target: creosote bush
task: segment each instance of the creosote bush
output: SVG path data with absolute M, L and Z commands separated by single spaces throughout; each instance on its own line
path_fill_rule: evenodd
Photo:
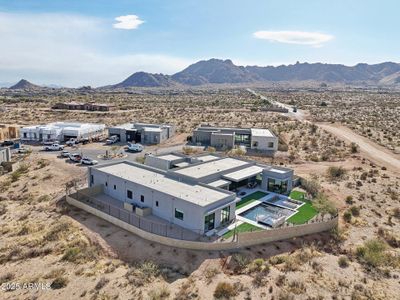
M 214 297 L 217 299 L 230 299 L 237 295 L 238 293 L 236 289 L 235 289 L 233 285 L 227 282 L 220 282 L 216 287 L 215 291 L 214 292 Z

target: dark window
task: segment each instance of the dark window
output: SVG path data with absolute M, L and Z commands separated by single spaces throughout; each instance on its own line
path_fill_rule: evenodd
M 157 200 L 156 202 L 156 207 L 160 206 L 159 205 L 159 202 Z
M 256 142 L 253 142 L 253 147 L 258 147 L 258 141 L 254 141 Z
M 142 202 L 144 202 L 144 197 L 145 196 L 141 195 L 140 200 Z
M 105 186 L 108 187 L 108 182 L 105 182 Z
M 230 217 L 230 206 L 228 206 L 224 208 L 221 211 L 221 222 L 222 224 L 228 222 Z
M 94 178 L 92 174 L 90 177 L 91 186 L 92 185 L 93 185 L 94 182 Z
M 274 147 L 274 143 L 273 142 L 269 142 L 268 145 L 269 148 L 273 148 Z
M 116 190 L 116 185 L 114 185 L 114 190 Z
M 127 198 L 132 199 L 133 198 L 133 194 L 131 190 L 127 190 Z
M 205 216 L 205 224 L 204 222 L 205 231 L 208 231 L 214 229 L 215 225 L 215 213 L 212 213 L 212 214 Z
M 183 212 L 176 209 L 175 210 L 175 218 L 182 220 L 184 219 L 184 214 Z

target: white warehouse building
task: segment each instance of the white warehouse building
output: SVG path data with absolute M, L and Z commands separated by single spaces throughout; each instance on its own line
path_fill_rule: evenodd
M 104 134 L 105 128 L 105 124 L 80 123 L 66 122 L 56 122 L 43 125 L 28 126 L 21 128 L 20 132 L 21 140 L 26 142 L 30 141 L 33 142 L 62 141 L 66 141 L 72 138 L 78 139 L 87 138 L 93 138 Z

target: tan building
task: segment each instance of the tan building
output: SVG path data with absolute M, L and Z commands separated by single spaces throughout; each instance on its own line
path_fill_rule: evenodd
M 20 131 L 19 126 L 13 125 L 0 125 L 0 142 L 2 142 L 6 140 L 18 139 L 20 136 Z

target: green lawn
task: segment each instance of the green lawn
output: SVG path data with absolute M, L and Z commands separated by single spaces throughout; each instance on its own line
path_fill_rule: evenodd
M 318 214 L 318 212 L 312 205 L 311 201 L 308 200 L 304 198 L 305 194 L 305 193 L 298 191 L 292 191 L 290 195 L 290 198 L 304 202 L 306 203 L 298 209 L 298 213 L 297 213 L 288 219 L 287 222 L 298 225 L 299 224 L 303 224 L 314 217 L 314 216 Z
M 305 193 L 300 191 L 292 191 L 289 196 L 291 198 L 295 200 L 299 200 L 301 201 L 305 199 Z
M 267 195 L 268 194 L 260 191 L 258 191 L 256 192 L 251 194 L 243 198 L 238 202 L 236 204 L 236 209 L 238 209 L 259 199 Z
M 235 228 L 237 233 L 242 232 L 246 232 L 262 230 L 261 228 L 248 223 L 243 223 Z M 225 233 L 222 237 L 226 239 L 227 239 L 233 236 L 234 232 L 234 229 Z

